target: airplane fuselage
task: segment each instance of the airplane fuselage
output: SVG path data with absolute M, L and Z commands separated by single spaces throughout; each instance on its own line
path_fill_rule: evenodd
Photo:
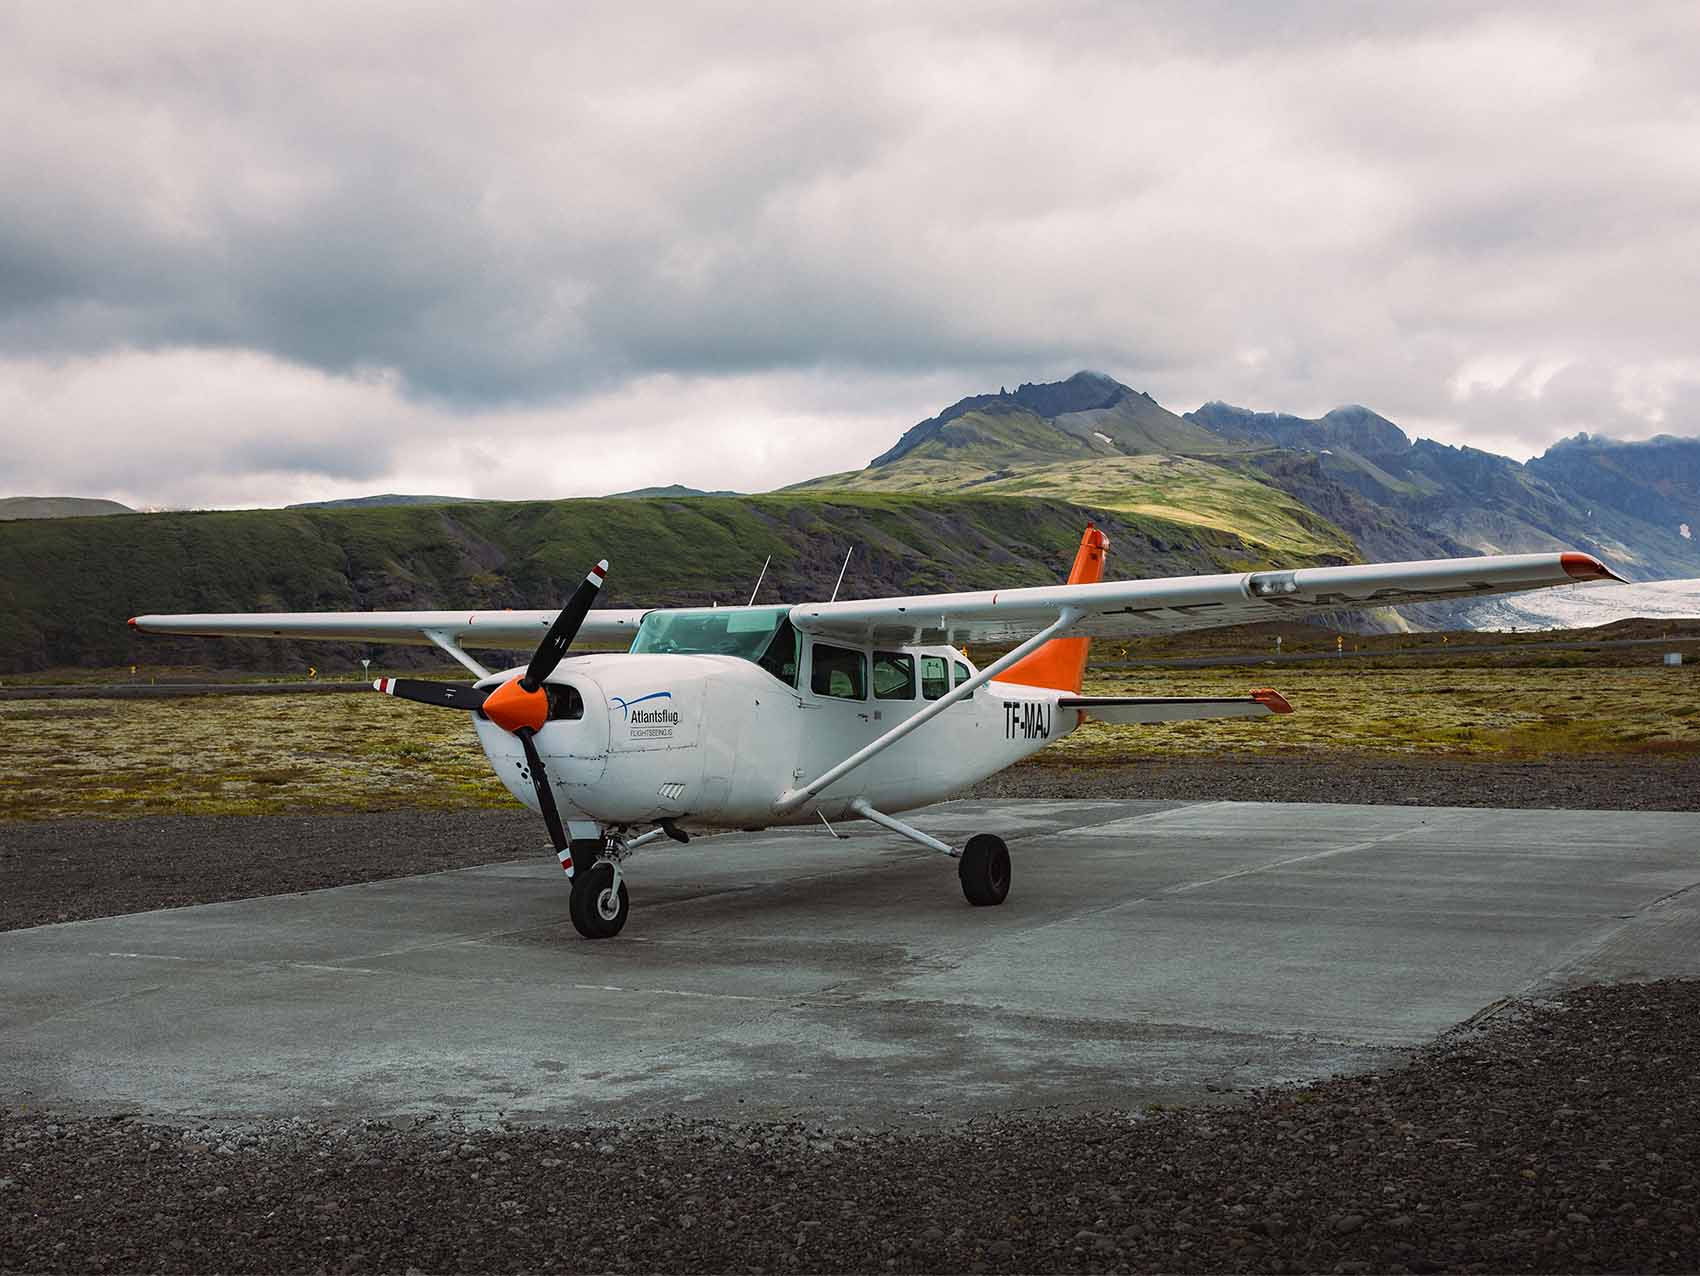
M 1073 730 L 1081 715 L 1056 707 L 1063 692 L 991 681 L 799 808 L 782 814 L 774 809 L 781 795 L 816 776 L 921 710 L 971 673 L 970 663 L 951 647 L 856 651 L 836 642 L 820 655 L 804 642 L 793 687 L 753 661 L 723 654 L 591 654 L 563 661 L 548 681 L 578 693 L 566 699 L 574 716 L 553 717 L 533 738 L 563 814 L 615 827 L 675 820 L 699 826 L 752 828 L 854 817 L 848 805 L 858 797 L 889 813 L 930 804 L 995 773 Z M 496 771 L 515 798 L 536 810 L 538 803 L 521 745 L 513 735 L 476 714 L 477 736 Z M 850 674 L 814 668 L 816 660 L 850 668 Z M 852 654 L 861 657 L 863 673 L 856 677 Z M 512 677 L 516 670 L 492 676 L 491 684 Z

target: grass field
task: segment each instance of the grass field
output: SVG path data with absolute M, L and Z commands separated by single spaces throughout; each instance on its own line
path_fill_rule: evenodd
M 1122 760 L 1137 756 L 1283 751 L 1510 756 L 1700 752 L 1700 667 L 1568 668 L 1380 668 L 1298 666 L 1104 672 L 1089 676 L 1087 694 L 1239 695 L 1272 684 L 1294 705 L 1294 714 L 1260 719 L 1193 722 L 1135 729 L 1089 724 L 1045 752 L 1061 761 Z
M 17 701 L 0 703 L 0 819 L 127 817 L 156 814 L 272 814 L 303 810 L 460 809 L 509 805 L 513 801 L 491 773 L 464 715 L 408 706 L 377 695 L 210 696 L 176 700 Z M 1350 665 L 1094 671 L 1089 675 L 1088 694 L 1238 694 L 1271 683 L 1292 702 L 1295 713 L 1274 718 L 1119 728 L 1090 724 L 1038 756 L 1044 761 L 1110 764 L 1152 757 L 1208 756 L 1217 752 L 1506 757 L 1675 754 L 1700 755 L 1700 665 L 1566 668 L 1367 668 Z
M 20 701 L 0 703 L 0 819 L 119 817 L 159 814 L 276 814 L 305 809 L 381 810 L 414 807 L 463 808 L 506 804 L 512 800 L 491 772 L 466 715 L 406 706 L 379 695 L 208 696 L 174 700 Z

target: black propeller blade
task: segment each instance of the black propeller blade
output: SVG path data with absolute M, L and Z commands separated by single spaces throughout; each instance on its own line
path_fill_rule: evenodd
M 598 594 L 609 566 L 607 559 L 595 565 L 549 627 L 523 675 L 489 691 L 474 687 L 412 679 L 379 679 L 373 684 L 377 691 L 421 703 L 465 710 L 486 709 L 490 720 L 520 739 L 541 812 L 557 852 L 567 850 L 569 843 L 542 759 L 532 737 L 546 723 L 548 710 L 542 687 L 563 657 Z
M 448 684 L 425 680 L 380 678 L 373 682 L 374 689 L 386 694 L 424 704 L 463 710 L 478 710 L 491 692 L 470 685 Z
M 520 678 L 520 684 L 527 692 L 535 692 L 557 666 L 578 630 L 596 597 L 610 565 L 604 558 L 595 565 L 553 622 L 533 656 L 524 675 Z
M 527 760 L 528 767 L 543 817 L 556 850 L 561 851 L 568 847 L 568 841 L 541 758 L 532 739 L 533 733 L 530 728 L 521 728 L 516 734 L 520 740 Z

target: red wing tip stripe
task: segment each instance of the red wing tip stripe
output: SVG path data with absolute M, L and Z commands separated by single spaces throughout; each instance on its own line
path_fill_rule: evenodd
M 1293 713 L 1292 707 L 1289 702 L 1274 689 L 1255 689 L 1252 694 L 1253 700 L 1268 707 L 1273 713 L 1282 714 Z
M 139 628 L 137 618 L 132 617 L 127 620 L 128 627 L 133 628 Z
M 1567 575 L 1576 580 L 1595 580 L 1599 579 L 1622 580 L 1599 560 L 1591 555 L 1578 552 L 1566 552 L 1561 555 L 1561 565 Z

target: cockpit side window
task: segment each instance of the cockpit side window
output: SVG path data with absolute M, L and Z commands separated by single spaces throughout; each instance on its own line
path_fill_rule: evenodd
M 765 651 L 756 663 L 788 686 L 795 688 L 798 683 L 799 637 L 788 618 L 782 621 Z
M 863 652 L 815 642 L 812 653 L 811 690 L 816 695 L 858 700 L 866 699 L 866 666 Z

